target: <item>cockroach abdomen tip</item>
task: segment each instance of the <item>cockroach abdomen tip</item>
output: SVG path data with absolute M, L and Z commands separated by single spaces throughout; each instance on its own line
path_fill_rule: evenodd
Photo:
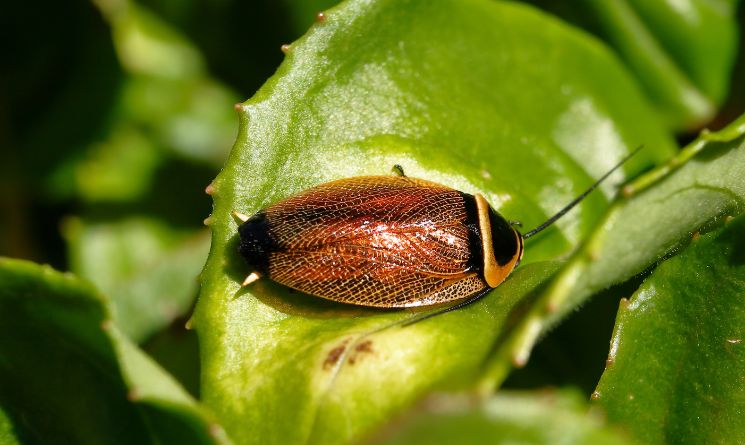
M 249 218 L 248 216 L 235 210 L 231 212 L 231 214 L 237 222 L 241 223 L 245 223 Z
M 247 276 L 242 283 L 241 286 L 245 287 L 260 279 L 261 275 L 257 272 L 253 272 Z

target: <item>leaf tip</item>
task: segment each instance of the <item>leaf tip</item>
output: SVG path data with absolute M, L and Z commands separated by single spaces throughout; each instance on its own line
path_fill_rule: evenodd
M 630 198 L 634 193 L 634 188 L 632 185 L 628 184 L 628 185 L 623 186 L 621 190 L 621 194 L 623 198 Z
M 609 355 L 606 359 L 605 366 L 605 368 L 606 370 L 613 365 L 615 361 L 614 357 Z
M 208 431 L 211 437 L 217 439 L 221 438 L 225 436 L 225 432 L 224 431 L 220 425 L 216 423 L 211 423 L 208 427 Z
M 128 391 L 127 395 L 127 399 L 131 402 L 136 402 L 142 399 L 142 395 L 141 391 L 138 388 L 134 387 Z
M 282 44 L 280 48 L 282 52 L 282 53 L 287 54 L 290 52 L 291 46 L 290 44 Z
M 589 261 L 594 262 L 599 260 L 601 256 L 599 252 L 600 248 L 593 245 L 592 248 L 588 249 L 586 252 L 586 256 Z
M 521 355 L 514 355 L 512 359 L 512 363 L 515 368 L 522 368 L 526 365 L 527 361 L 528 360 Z
M 205 193 L 208 195 L 213 196 L 216 191 L 216 190 L 213 183 L 209 183 L 205 189 Z
M 546 304 L 545 308 L 545 312 L 548 314 L 553 314 L 557 312 L 559 308 L 559 304 L 554 301 L 550 301 Z
M 110 319 L 106 319 L 101 322 L 100 326 L 101 330 L 105 332 L 109 332 L 112 329 L 113 325 L 113 321 Z

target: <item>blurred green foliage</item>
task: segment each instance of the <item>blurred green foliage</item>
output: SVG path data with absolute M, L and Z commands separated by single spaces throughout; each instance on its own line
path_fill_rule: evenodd
M 13 421 L 12 434 L 24 443 L 70 443 L 91 444 L 116 442 L 121 443 L 225 443 L 224 434 L 214 423 L 209 414 L 190 397 L 171 376 L 161 369 L 120 332 L 111 318 L 107 302 L 91 285 L 73 276 L 20 260 L 0 259 L 0 351 L 0 378 L 3 383 L 0 406 Z
M 373 435 L 369 442 L 375 444 L 400 445 L 428 445 L 462 443 L 475 445 L 500 443 L 511 444 L 556 444 L 559 437 L 563 443 L 595 445 L 617 445 L 634 443 L 608 426 L 599 411 L 588 415 L 586 404 L 581 395 L 571 391 L 545 390 L 527 393 L 505 391 L 498 395 L 483 401 L 478 401 L 464 397 L 450 396 L 438 396 L 425 399 L 419 408 L 397 423 Z
M 67 2 L 8 3 L 0 16 L 0 37 L 7 46 L 0 82 L 0 255 L 53 265 L 82 279 L 67 277 L 27 263 L 4 260 L 0 266 L 0 443 L 52 443 L 68 439 L 80 443 L 211 443 L 228 441 L 221 423 L 238 443 L 298 437 L 306 427 L 265 420 L 270 405 L 276 418 L 291 419 L 298 394 L 280 395 L 288 380 L 306 376 L 312 394 L 319 377 L 290 350 L 323 330 L 332 339 L 363 326 L 325 302 L 308 302 L 273 285 L 263 285 L 268 301 L 244 295 L 240 302 L 257 306 L 233 312 L 218 298 L 235 279 L 228 206 L 248 211 L 324 179 L 360 173 L 385 173 L 393 162 L 408 161 L 413 174 L 484 191 L 495 204 L 533 225 L 603 172 L 606 164 L 631 145 L 652 144 L 628 170 L 634 174 L 670 156 L 675 138 L 684 146 L 703 128 L 720 129 L 745 110 L 745 60 L 743 46 L 745 11 L 741 1 L 525 1 L 547 13 L 524 22 L 469 13 L 498 0 L 472 0 L 422 7 L 413 1 L 374 2 L 332 40 L 293 45 L 287 59 L 279 47 L 299 39 L 316 21 L 316 14 L 338 3 L 330 0 L 139 0 L 75 0 Z M 516 326 L 512 311 L 533 288 L 560 265 L 541 261 L 565 257 L 590 234 L 614 236 L 614 221 L 663 214 L 648 202 L 688 202 L 699 219 L 676 217 L 663 241 L 652 228 L 645 246 L 661 260 L 686 246 L 676 229 L 716 227 L 710 216 L 741 212 L 740 189 L 724 179 L 740 174 L 734 156 L 742 146 L 738 126 L 726 141 L 705 140 L 709 155 L 679 155 L 682 164 L 697 156 L 677 177 L 673 163 L 652 181 L 652 193 L 613 213 L 602 194 L 589 198 L 578 213 L 534 243 L 523 268 L 483 315 L 458 314 L 415 337 L 424 342 L 450 338 L 455 355 L 438 370 L 475 369 L 476 349 L 488 357 L 488 343 Z M 655 264 L 637 248 L 638 260 L 614 280 L 588 279 L 575 286 L 575 295 L 596 296 L 539 343 L 528 366 L 507 378 L 506 387 L 577 386 L 589 397 L 603 370 L 619 297 L 632 295 L 646 275 L 630 276 Z M 511 402 L 524 407 L 525 437 L 531 437 L 544 423 L 568 422 L 555 434 L 596 433 L 612 444 L 626 439 L 583 415 L 587 406 L 562 393 L 555 402 L 528 394 L 523 401 L 497 397 L 478 406 L 447 398 L 444 411 L 421 410 L 425 424 L 442 421 L 438 439 L 471 426 L 477 437 L 516 427 L 509 418 Z M 314 438 L 355 438 L 406 407 L 429 387 L 422 385 L 380 403 L 391 408 L 352 426 L 335 424 L 310 397 L 305 414 Z M 223 176 L 233 189 L 211 221 L 217 232 L 203 296 L 215 303 L 200 321 L 201 356 L 195 332 L 186 329 L 199 287 L 198 277 L 210 249 L 210 232 L 203 224 L 213 204 L 205 189 L 223 167 L 235 142 L 234 157 Z M 266 360 L 304 368 L 275 376 L 279 395 L 241 393 L 263 378 L 235 372 L 253 367 L 244 350 L 250 341 L 268 343 L 257 350 Z M 271 298 L 284 298 L 282 305 L 327 315 L 331 320 L 290 317 L 283 325 L 235 325 L 235 320 L 269 314 Z M 633 433 L 644 440 L 662 434 L 634 421 L 635 412 L 620 403 L 606 407 L 613 421 L 644 429 Z M 609 277 L 601 268 L 617 265 L 607 259 L 590 267 L 575 255 L 559 276 Z M 308 86 L 318 87 L 252 114 L 232 107 L 259 92 L 253 104 Z M 552 120 L 578 86 L 597 101 Z M 675 283 L 670 269 L 696 270 L 695 255 L 654 273 L 649 280 Z M 617 368 L 602 378 L 610 399 L 627 395 Z M 485 333 L 481 344 L 447 336 L 468 323 Z M 657 313 L 651 321 L 625 314 L 621 326 L 640 330 L 670 316 Z M 561 197 L 543 194 L 537 178 L 560 185 Z M 395 76 L 394 88 L 377 72 L 363 70 L 378 63 Z M 236 386 L 219 367 L 227 366 L 247 384 L 227 397 Z M 252 128 L 237 139 L 240 117 L 250 114 Z M 680 191 L 703 177 L 707 191 Z M 339 403 L 337 409 L 347 415 L 368 412 Z M 426 369 L 433 357 L 423 349 L 417 365 Z M 617 140 L 608 139 L 608 125 L 624 128 Z M 405 127 L 384 127 L 404 111 Z M 275 142 L 263 158 L 254 157 L 267 140 Z M 350 142 L 351 134 L 370 134 L 365 143 Z M 297 76 L 292 85 L 276 86 L 289 73 Z M 258 423 L 257 430 L 240 430 L 249 418 Z M 610 253 L 625 251 L 621 242 L 610 242 Z M 652 337 L 667 325 L 630 338 Z M 502 320 L 489 326 L 492 309 Z M 419 435 L 416 418 L 407 434 Z M 396 102 L 386 93 L 406 91 Z M 739 239 L 731 227 L 723 239 Z M 219 419 L 194 399 L 202 398 Z M 436 149 L 459 147 L 456 155 Z M 379 319 L 395 319 L 402 314 L 383 314 Z M 277 126 L 290 111 L 299 113 Z M 607 156 L 596 156 L 599 142 Z M 606 199 L 615 188 L 605 185 Z

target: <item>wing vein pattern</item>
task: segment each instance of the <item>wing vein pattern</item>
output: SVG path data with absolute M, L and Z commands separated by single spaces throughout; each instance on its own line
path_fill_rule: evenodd
M 452 301 L 479 291 L 486 285 L 470 263 L 469 231 L 463 195 L 457 191 L 435 183 L 406 177 L 373 176 L 348 179 L 327 183 L 305 191 L 265 210 L 276 249 L 271 253 L 269 275 L 273 280 L 304 292 L 338 301 L 384 307 L 404 307 Z

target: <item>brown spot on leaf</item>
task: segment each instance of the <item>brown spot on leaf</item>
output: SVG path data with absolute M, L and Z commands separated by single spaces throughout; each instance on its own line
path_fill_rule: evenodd
M 362 342 L 355 347 L 355 351 L 360 352 L 365 352 L 367 353 L 372 352 L 372 342 L 371 340 L 367 340 Z
M 319 12 L 316 16 L 316 22 L 324 22 L 326 19 L 326 14 L 323 12 Z
M 325 359 L 323 363 L 323 369 L 327 370 L 335 366 L 343 354 L 346 348 L 346 346 L 349 340 L 347 338 L 339 345 L 330 350 Z
M 354 351 L 351 355 L 349 359 L 350 365 L 354 365 L 359 358 L 364 354 L 371 354 L 373 351 L 372 344 L 374 343 L 370 340 L 366 340 L 354 346 Z

